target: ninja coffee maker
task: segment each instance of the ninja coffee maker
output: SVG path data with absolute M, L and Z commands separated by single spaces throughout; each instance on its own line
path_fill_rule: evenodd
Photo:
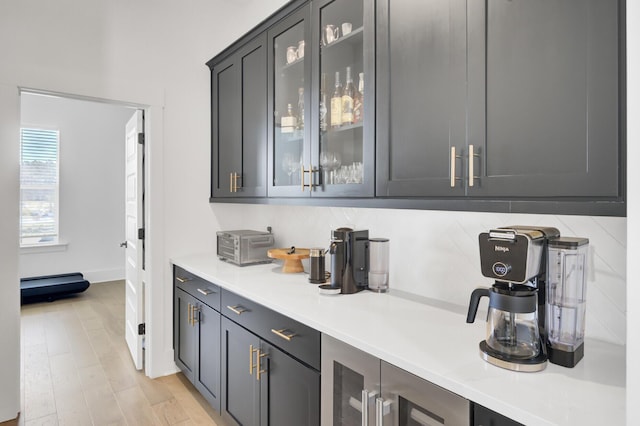
M 587 238 L 562 238 L 557 228 L 545 227 L 512 226 L 493 230 L 479 235 L 480 254 L 482 275 L 496 280 L 492 288 L 478 288 L 472 292 L 467 319 L 468 323 L 474 322 L 480 298 L 484 296 L 490 298 L 487 320 L 487 338 L 480 343 L 480 354 L 487 362 L 510 370 L 531 372 L 543 370 L 546 366 L 547 361 L 568 367 L 574 367 L 584 354 L 584 315 L 586 280 L 586 255 L 588 243 Z

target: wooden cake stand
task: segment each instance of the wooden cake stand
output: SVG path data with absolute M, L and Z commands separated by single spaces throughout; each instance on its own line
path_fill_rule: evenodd
M 295 273 L 304 272 L 304 269 L 301 260 L 309 257 L 310 250 L 302 248 L 295 248 L 295 252 L 291 253 L 290 254 L 291 248 L 280 248 L 276 249 L 269 249 L 267 254 L 269 258 L 285 260 L 282 267 L 282 273 Z

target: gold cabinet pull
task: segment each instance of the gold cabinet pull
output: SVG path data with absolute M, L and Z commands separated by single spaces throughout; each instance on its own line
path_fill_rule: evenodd
M 191 326 L 192 325 L 192 321 L 191 323 L 192 317 L 192 306 L 189 302 L 188 305 L 188 322 Z
M 456 176 L 456 163 L 457 159 L 462 158 L 462 156 L 456 154 L 456 147 L 452 145 L 451 149 L 450 158 L 450 188 L 454 188 L 457 180 L 462 180 Z
M 200 309 L 197 305 L 193 305 L 192 312 L 192 326 L 195 326 L 199 321 L 198 314 L 200 310 Z
M 266 369 L 262 369 L 261 364 L 261 360 L 262 358 L 267 356 L 267 354 L 260 351 L 260 349 L 256 349 L 256 355 L 257 353 L 256 359 L 257 363 L 257 367 L 256 377 L 257 381 L 260 381 L 261 375 L 265 373 L 266 373 Z
M 291 332 L 289 334 L 285 334 L 285 331 L 291 331 L 283 327 L 283 329 L 276 330 L 278 329 L 271 329 L 271 332 L 278 336 L 279 337 L 288 341 L 291 341 L 293 337 L 297 336 L 296 335 L 295 333 Z
M 230 175 L 230 192 L 233 193 L 238 192 L 238 179 L 241 179 L 241 174 L 239 174 L 235 172 L 231 172 Z
M 249 356 L 250 354 L 249 363 L 249 373 L 252 377 L 253 375 L 253 370 L 256 365 L 253 361 L 253 353 L 258 351 L 258 349 L 254 349 L 252 344 L 251 346 L 250 344 L 249 351 Z
M 308 170 L 304 168 L 304 166 L 301 167 L 301 189 L 304 193 L 306 187 L 308 187 L 310 192 L 311 192 L 313 187 L 317 185 L 314 184 L 313 173 L 320 171 L 318 170 L 320 169 L 315 168 L 310 164 Z M 305 173 L 309 174 L 310 183 L 309 184 L 305 184 Z
M 213 293 L 217 293 L 215 291 L 209 288 L 204 289 L 198 288 L 197 291 L 206 296 Z
M 468 186 L 473 188 L 474 184 L 474 180 L 480 178 L 474 174 L 474 160 L 476 157 L 480 157 L 480 155 L 475 153 L 474 152 L 474 145 L 469 145 L 468 151 L 468 161 L 469 177 Z
M 246 309 L 240 305 L 236 305 L 234 306 L 227 306 L 227 308 L 233 312 L 238 315 L 241 315 L 242 313 L 247 311 L 247 309 Z
M 180 283 L 184 283 L 192 280 L 189 278 L 183 278 L 179 276 L 176 276 L 176 280 L 180 282 Z

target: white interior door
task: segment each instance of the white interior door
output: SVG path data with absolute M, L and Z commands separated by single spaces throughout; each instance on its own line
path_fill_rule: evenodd
M 136 369 L 141 370 L 143 366 L 143 343 L 144 335 L 138 327 L 144 323 L 144 315 L 143 252 L 144 236 L 139 234 L 139 229 L 143 229 L 144 213 L 143 206 L 144 182 L 143 165 L 144 145 L 139 142 L 139 134 L 143 134 L 143 111 L 137 110 L 126 125 L 126 187 L 125 191 L 126 203 L 126 239 L 124 243 L 126 263 L 125 267 L 126 291 L 125 335 Z

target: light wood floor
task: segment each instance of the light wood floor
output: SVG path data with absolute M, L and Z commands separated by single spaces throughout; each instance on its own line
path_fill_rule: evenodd
M 22 305 L 21 374 L 21 413 L 17 421 L 7 422 L 1 425 L 82 425 L 223 425 L 216 413 L 181 373 L 152 380 L 135 370 L 124 337 L 124 281 L 94 284 L 87 290 L 76 297 L 50 302 Z

